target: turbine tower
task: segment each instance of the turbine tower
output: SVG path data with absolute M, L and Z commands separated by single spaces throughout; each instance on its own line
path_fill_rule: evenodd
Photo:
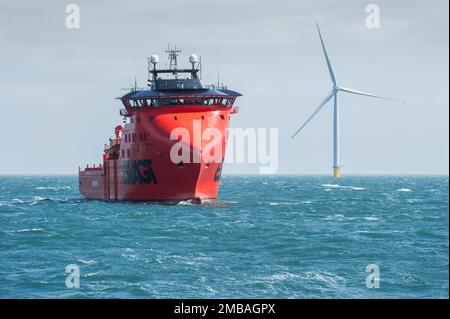
M 312 119 L 331 99 L 334 99 L 333 118 L 333 173 L 334 177 L 341 177 L 341 168 L 339 156 L 339 116 L 338 93 L 343 92 L 359 95 L 367 96 L 402 103 L 404 102 L 374 94 L 338 86 L 336 80 L 333 69 L 328 56 L 320 30 L 318 23 L 317 28 L 328 70 L 333 86 L 331 91 L 312 114 L 296 132 L 292 136 L 293 139 Z

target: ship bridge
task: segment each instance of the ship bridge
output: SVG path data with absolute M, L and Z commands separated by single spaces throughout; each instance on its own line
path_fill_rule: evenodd
M 176 106 L 201 106 L 232 107 L 236 97 L 241 96 L 241 94 L 222 85 L 202 85 L 199 75 L 201 72 L 201 59 L 199 60 L 196 55 L 191 55 L 188 60 L 191 64 L 191 68 L 178 69 L 177 64 L 178 53 L 182 51 L 180 49 L 169 49 L 165 51 L 169 54 L 169 69 L 158 69 L 159 57 L 153 54 L 148 60 L 148 72 L 149 76 L 147 88 L 138 89 L 136 85 L 126 94 L 118 98 L 122 101 L 126 109 L 131 111 L 135 108 L 146 108 Z

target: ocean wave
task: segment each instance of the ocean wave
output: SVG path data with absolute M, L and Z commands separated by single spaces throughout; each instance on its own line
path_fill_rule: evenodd
M 344 284 L 345 286 L 346 279 L 338 275 L 329 272 L 319 271 L 306 271 L 302 277 L 303 279 L 310 280 L 325 284 L 327 286 L 334 289 L 338 289 L 343 288 Z
M 31 206 L 35 205 L 41 202 L 53 201 L 49 198 L 46 198 L 38 196 L 34 196 L 32 201 L 28 204 Z
M 32 182 L 0 179 L 0 209 L 2 220 L 0 235 L 3 244 L 4 297 L 69 298 L 190 298 L 196 293 L 203 298 L 350 298 L 354 297 L 367 298 L 444 298 L 448 297 L 448 207 L 448 178 L 351 177 L 335 180 L 325 177 L 277 177 L 273 180 L 264 180 L 259 177 L 225 177 L 217 200 L 226 203 L 225 207 L 205 206 L 162 205 L 158 204 L 109 203 L 85 200 L 76 191 L 78 181 L 76 177 L 32 179 Z M 64 285 L 64 266 L 73 262 L 81 267 L 81 291 L 53 289 Z M 365 266 L 370 263 L 380 264 L 385 289 L 375 291 L 365 288 Z M 72 189 L 64 191 L 36 190 L 35 187 L 71 185 Z M 285 189 L 260 186 L 265 181 L 272 185 L 277 181 L 284 181 Z M 63 256 L 62 262 L 52 262 L 55 256 Z M 411 192 L 396 192 L 401 188 L 411 188 Z M 48 281 L 47 285 L 36 283 L 43 278 Z M 408 254 L 415 256 L 414 260 L 407 260 Z M 366 190 L 349 189 L 363 186 Z M 41 258 L 46 251 L 49 258 Z M 36 206 L 28 206 L 36 200 Z
M 335 214 L 333 215 L 329 215 L 326 217 L 324 218 L 327 220 L 342 220 L 346 219 L 344 215 L 342 214 Z
M 25 228 L 27 229 L 21 229 L 13 231 L 15 232 L 19 232 L 17 233 L 24 232 L 30 232 L 45 231 L 45 229 L 41 228 Z
M 95 272 L 91 273 L 87 273 L 81 276 L 84 277 L 89 277 L 98 276 L 102 274 L 99 272 Z
M 338 188 L 342 189 L 359 190 L 365 190 L 365 188 L 364 187 L 354 186 L 348 186 L 336 184 L 322 184 L 321 186 L 325 188 L 326 189 L 334 188 L 338 189 Z
M 336 184 L 323 184 L 320 186 L 330 188 L 337 188 L 341 187 L 340 185 Z
M 24 201 L 16 198 L 15 198 L 11 201 L 0 201 L 0 207 L 3 206 L 11 206 L 16 204 L 20 204 L 24 203 Z
M 289 272 L 280 272 L 282 273 L 278 273 L 271 275 L 262 277 L 258 277 L 257 280 L 260 281 L 274 283 L 281 282 L 294 279 L 295 278 L 300 278 L 300 276 Z
M 285 205 L 298 205 L 301 203 L 297 202 L 271 202 L 268 204 L 272 206 Z
M 407 188 L 401 188 L 399 189 L 395 190 L 398 192 L 412 192 L 412 190 Z
M 37 196 L 33 196 L 33 197 L 26 199 L 21 199 L 15 198 L 9 201 L 0 201 L 0 206 L 11 206 L 24 204 L 25 205 L 33 206 L 42 203 L 51 202 L 49 203 L 70 204 L 77 204 L 82 203 L 88 201 L 87 199 L 81 198 L 56 198 Z
M 82 264 L 93 265 L 98 263 L 98 261 L 94 260 L 85 260 L 79 259 L 78 261 L 82 263 Z
M 35 187 L 35 189 L 40 190 L 51 190 L 55 191 L 71 189 L 71 187 L 69 186 L 50 186 L 46 187 L 42 186 L 37 186 L 39 187 Z
M 180 201 L 175 205 L 184 206 L 195 206 L 199 205 L 193 202 L 193 201 L 189 199 L 190 200 L 186 200 Z

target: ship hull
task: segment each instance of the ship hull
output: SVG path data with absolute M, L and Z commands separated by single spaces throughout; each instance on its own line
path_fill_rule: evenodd
M 230 109 L 222 107 L 192 106 L 155 109 L 145 109 L 135 112 L 131 117 L 129 123 L 125 125 L 117 156 L 104 155 L 102 165 L 79 171 L 79 185 L 80 193 L 88 199 L 124 201 L 176 201 L 192 199 L 198 201 L 203 201 L 217 198 L 223 161 L 225 153 L 230 114 Z M 220 133 L 220 138 L 206 134 L 212 127 L 215 132 Z M 203 155 L 207 148 L 210 157 L 216 159 L 206 161 Z M 179 157 L 185 159 L 189 153 L 189 160 L 179 161 Z M 177 156 L 172 156 L 175 152 Z

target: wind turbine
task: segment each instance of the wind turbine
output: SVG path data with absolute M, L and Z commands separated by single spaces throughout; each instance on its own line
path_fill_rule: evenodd
M 293 139 L 312 119 L 330 100 L 334 98 L 333 131 L 333 172 L 334 177 L 341 177 L 341 169 L 339 157 L 339 118 L 338 95 L 339 92 L 344 92 L 359 95 L 367 96 L 380 99 L 388 100 L 401 103 L 405 103 L 400 101 L 393 99 L 370 93 L 343 87 L 337 85 L 337 84 L 333 69 L 328 56 L 320 30 L 318 23 L 317 28 L 323 51 L 324 55 L 327 65 L 329 73 L 333 86 L 331 91 L 312 114 L 296 132 L 292 136 Z

